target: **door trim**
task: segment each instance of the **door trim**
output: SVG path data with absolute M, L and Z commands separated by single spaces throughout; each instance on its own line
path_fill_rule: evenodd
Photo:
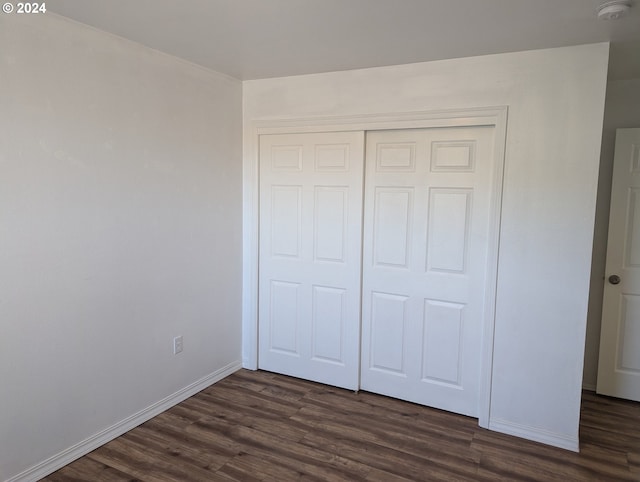
M 479 396 L 479 425 L 488 429 L 490 413 L 497 281 L 499 255 L 500 231 L 508 109 L 507 105 L 471 109 L 396 113 L 385 113 L 344 116 L 251 119 L 245 122 L 244 130 L 243 177 L 243 275 L 242 356 L 244 368 L 256 370 L 258 362 L 258 294 L 259 208 L 259 136 L 267 134 L 288 134 L 308 132 L 365 131 L 392 129 L 493 126 L 495 130 L 495 168 L 493 184 L 496 188 L 492 198 L 488 263 L 486 285 L 486 297 L 482 347 L 482 360 Z

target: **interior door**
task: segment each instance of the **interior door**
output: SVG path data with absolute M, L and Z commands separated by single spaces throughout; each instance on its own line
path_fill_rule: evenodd
M 640 129 L 618 129 L 616 135 L 607 254 L 601 333 L 597 387 L 597 392 L 601 394 L 640 401 Z
M 363 265 L 363 301 L 361 383 L 363 389 L 471 416 L 478 416 L 478 399 L 490 222 L 494 187 L 494 127 L 474 127 L 470 128 L 442 128 L 367 132 Z
M 260 219 L 259 286 L 259 368 L 354 390 L 358 388 L 359 369 L 362 196 L 364 133 L 360 132 L 260 135 Z

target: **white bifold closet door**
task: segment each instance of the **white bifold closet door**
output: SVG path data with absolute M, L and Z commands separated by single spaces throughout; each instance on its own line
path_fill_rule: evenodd
M 260 135 L 260 215 L 259 288 L 259 368 L 351 389 L 357 389 L 359 377 L 360 314 L 361 298 L 362 194 L 364 132 Z
M 362 348 L 361 388 L 367 390 L 442 409 L 477 417 L 479 384 L 492 198 L 494 168 L 494 127 L 442 128 L 367 132 L 363 257 Z

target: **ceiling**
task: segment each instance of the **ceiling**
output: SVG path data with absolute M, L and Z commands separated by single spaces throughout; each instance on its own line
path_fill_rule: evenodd
M 605 0 L 49 0 L 47 10 L 243 80 L 389 65 L 608 41 L 612 41 L 609 79 L 640 78 L 640 6 L 636 0 L 629 16 L 615 21 L 597 20 L 596 9 Z

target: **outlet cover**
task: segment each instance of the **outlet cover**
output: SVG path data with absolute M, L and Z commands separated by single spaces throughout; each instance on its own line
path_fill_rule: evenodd
M 183 338 L 182 336 L 178 336 L 173 339 L 173 351 L 174 355 L 178 355 L 177 354 L 182 352 L 183 350 Z

